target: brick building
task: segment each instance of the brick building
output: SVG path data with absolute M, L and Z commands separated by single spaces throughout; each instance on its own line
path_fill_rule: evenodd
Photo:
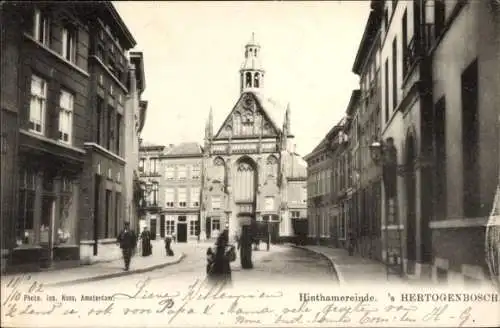
M 188 142 L 175 145 L 166 146 L 153 144 L 142 144 L 140 150 L 140 160 L 139 167 L 141 179 L 146 185 L 150 185 L 150 191 L 147 195 L 145 204 L 146 212 L 141 221 L 141 226 L 147 226 L 153 233 L 154 238 L 158 237 L 163 238 L 167 235 L 171 235 L 179 242 L 197 241 L 200 229 L 201 167 L 203 150 L 199 144 L 194 142 Z M 220 230 L 220 222 L 212 222 L 211 226 L 206 229 L 210 230 L 216 228 Z
M 124 52 L 135 45 L 135 41 L 110 2 L 102 2 L 98 4 L 26 3 L 7 3 L 2 6 L 2 139 L 4 147 L 2 151 L 2 257 L 10 268 L 23 270 L 25 265 L 31 267 L 48 266 L 54 263 L 69 263 L 80 258 L 80 241 L 102 239 L 115 236 L 118 226 L 116 219 L 124 210 L 120 195 L 124 161 L 123 103 L 128 92 L 128 62 Z

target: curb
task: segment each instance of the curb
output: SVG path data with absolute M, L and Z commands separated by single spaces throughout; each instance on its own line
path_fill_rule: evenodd
M 172 262 L 164 263 L 151 266 L 139 269 L 132 270 L 128 271 L 123 271 L 102 275 L 90 277 L 76 279 L 72 280 L 48 284 L 43 284 L 47 287 L 59 287 L 78 284 L 103 280 L 125 276 L 129 275 L 142 273 L 147 272 L 166 267 L 172 265 L 180 263 L 187 255 L 183 252 L 178 259 Z
M 333 268 L 334 271 L 339 282 L 339 284 L 346 284 L 346 282 L 344 278 L 338 269 L 338 267 L 335 263 L 330 257 L 323 253 L 319 251 L 313 250 L 303 246 L 293 245 L 291 245 L 292 247 L 300 249 L 314 253 L 322 256 L 328 260 Z

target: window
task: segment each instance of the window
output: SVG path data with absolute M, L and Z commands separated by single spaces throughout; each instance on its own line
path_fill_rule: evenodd
M 173 188 L 167 188 L 165 189 L 166 207 L 168 208 L 172 208 L 174 207 L 175 197 L 175 189 Z
M 189 221 L 189 235 L 192 236 L 197 236 L 198 234 L 199 227 L 199 223 L 197 219 L 195 220 L 193 220 Z
M 158 205 L 158 201 L 159 183 L 157 182 L 153 182 L 152 187 L 152 198 L 153 206 L 157 206 Z
M 385 117 L 384 119 L 387 124 L 389 117 L 389 76 L 388 59 L 386 59 L 384 67 L 385 78 L 384 85 L 384 97 L 385 113 Z
M 266 197 L 265 198 L 265 209 L 266 211 L 270 211 L 274 210 L 274 197 L 270 196 Z
M 402 20 L 402 57 L 401 59 L 402 61 L 403 77 L 406 76 L 408 67 L 406 61 L 407 63 L 408 46 L 408 42 L 407 37 L 408 39 L 407 24 L 408 26 L 407 19 L 407 12 L 405 9 Z
M 144 172 L 145 159 L 143 158 L 142 157 L 139 161 L 139 172 Z
M 97 97 L 96 112 L 96 131 L 95 140 L 97 144 L 101 145 L 102 141 L 103 120 L 104 110 L 104 101 L 101 97 Z
M 221 197 L 219 196 L 212 196 L 211 200 L 212 204 L 212 210 L 220 210 L 221 208 Z
M 156 175 L 157 173 L 158 175 L 159 159 L 157 158 L 152 158 L 151 161 L 151 173 Z
M 187 175 L 187 167 L 184 165 L 179 165 L 178 168 L 178 179 L 183 180 L 185 180 Z
M 36 179 L 35 172 L 24 169 L 19 174 L 19 188 L 18 211 L 18 216 L 16 229 L 17 245 L 26 244 L 33 244 L 35 240 L 34 229 L 34 211 L 35 201 Z
M 300 211 L 291 211 L 291 218 L 300 218 Z
M 173 180 L 175 175 L 175 167 L 173 166 L 167 166 L 166 169 L 166 179 L 169 180 Z
M 67 60 L 73 63 L 77 62 L 76 61 L 76 28 L 67 26 L 62 29 L 62 56 Z
M 271 156 L 268 157 L 266 165 L 267 172 L 267 176 L 270 177 L 277 177 L 278 173 L 278 162 L 276 157 L 271 155 Z
M 392 86 L 393 110 L 395 110 L 398 104 L 398 87 L 397 89 L 398 84 L 397 59 L 397 37 L 395 37 L 393 41 L 392 48 Z
M 31 82 L 31 97 L 29 113 L 29 129 L 34 132 L 41 134 L 44 134 L 45 119 L 47 98 L 47 82 L 43 79 L 35 75 L 32 75 Z
M 64 90 L 61 90 L 60 96 L 59 107 L 59 140 L 60 140 L 71 145 L 72 137 L 73 115 L 74 95 Z
M 175 218 L 172 216 L 167 216 L 166 219 L 165 224 L 166 222 L 166 234 L 169 235 L 174 235 L 175 231 Z
M 479 179 L 480 173 L 479 159 L 480 126 L 478 106 L 478 70 L 477 59 L 466 68 L 461 77 L 462 101 L 462 146 L 463 168 L 463 204 L 465 217 L 477 217 L 488 216 L 488 213 L 481 213 L 482 208 L 486 210 L 487 206 L 481 206 L 480 189 Z
M 35 9 L 34 16 L 33 33 L 33 37 L 39 42 L 46 46 L 50 46 L 50 19 L 48 15 L 38 9 Z
M 121 153 L 121 131 L 122 119 L 122 115 L 118 113 L 116 115 L 116 141 L 116 154 L 120 155 Z
M 191 177 L 192 179 L 197 180 L 200 178 L 200 165 L 194 165 L 193 167 L 192 165 Z
M 199 206 L 200 194 L 200 188 L 198 187 L 191 187 L 191 203 L 193 207 L 195 207 Z
M 107 130 L 108 134 L 107 143 L 107 149 L 111 151 L 112 150 L 114 135 L 114 127 L 113 123 L 114 109 L 112 106 L 108 106 L 107 117 Z
M 179 207 L 186 207 L 187 205 L 187 201 L 186 188 L 184 187 L 179 187 L 178 190 L 178 201 Z

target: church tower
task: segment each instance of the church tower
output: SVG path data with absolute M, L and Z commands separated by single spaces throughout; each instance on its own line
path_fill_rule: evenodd
M 241 67 L 240 72 L 240 92 L 243 93 L 249 91 L 258 91 L 263 88 L 264 76 L 265 72 L 262 67 L 260 60 L 260 46 L 255 40 L 255 36 L 253 32 L 251 39 L 245 46 L 245 58 L 244 62 Z

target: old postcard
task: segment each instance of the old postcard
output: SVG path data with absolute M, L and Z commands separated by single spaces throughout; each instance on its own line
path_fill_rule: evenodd
M 496 0 L 367 0 L 363 1 L 119 2 L 1 2 L 1 327 L 461 327 L 500 326 L 500 2 Z

